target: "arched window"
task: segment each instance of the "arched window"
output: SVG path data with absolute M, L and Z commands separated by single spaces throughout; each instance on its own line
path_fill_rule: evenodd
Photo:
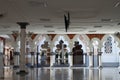
M 104 44 L 104 52 L 107 53 L 112 53 L 112 51 L 113 39 L 110 35 L 106 40 Z

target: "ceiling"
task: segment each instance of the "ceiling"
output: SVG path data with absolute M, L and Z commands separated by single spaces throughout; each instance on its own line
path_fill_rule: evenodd
M 120 0 L 0 0 L 0 34 L 12 34 L 13 31 L 20 31 L 20 29 L 19 25 L 16 24 L 16 22 L 29 22 L 30 26 L 29 24 L 26 29 L 27 32 L 31 32 L 39 34 L 43 33 L 48 34 L 55 34 L 53 33 L 62 34 L 68 34 L 66 33 L 73 34 L 95 34 L 112 33 L 119 32 L 120 30 Z M 67 15 L 68 11 L 70 14 L 70 23 L 69 28 L 67 32 L 65 30 L 64 15 Z

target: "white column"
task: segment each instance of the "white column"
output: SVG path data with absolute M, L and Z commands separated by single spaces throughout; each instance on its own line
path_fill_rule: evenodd
M 19 47 L 17 43 L 17 41 L 15 41 L 14 46 L 14 64 L 13 68 L 19 68 L 19 55 L 20 55 L 19 51 Z
M 99 60 L 99 67 L 101 68 L 102 67 L 102 63 L 101 58 L 102 52 L 98 52 Z
M 88 64 L 86 63 L 87 57 L 87 53 L 84 53 L 83 56 L 83 64 Z
M 34 52 L 31 52 L 31 67 L 34 67 Z
M 68 62 L 71 68 L 72 65 L 73 67 L 73 54 L 71 52 L 68 57 Z
M 26 39 L 26 25 L 28 25 L 28 23 L 24 22 L 20 22 L 16 23 L 19 24 L 21 29 L 20 36 L 20 72 L 16 73 L 21 75 L 26 74 L 27 74 L 25 65 L 26 63 L 25 56 L 26 48 L 25 47 L 26 43 L 25 45 Z
M 14 68 L 19 68 L 19 52 L 14 52 Z
M 34 44 L 32 39 L 31 38 L 30 36 L 30 42 L 31 54 L 31 67 L 34 67 L 35 62 L 34 64 L 35 61 L 35 57 L 34 50 Z
M 14 50 L 15 52 L 19 52 L 19 46 L 16 40 L 15 39 L 14 46 Z
M 64 44 L 62 42 L 62 63 L 64 63 Z
M 55 53 L 51 52 L 50 57 L 50 67 L 52 67 L 54 65 L 55 61 Z
M 89 67 L 93 67 L 93 52 L 89 52 Z

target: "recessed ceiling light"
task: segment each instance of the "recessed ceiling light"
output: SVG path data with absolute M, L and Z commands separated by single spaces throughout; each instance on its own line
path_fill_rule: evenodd
M 50 31 L 46 31 L 49 32 L 56 32 L 52 30 L 48 30 Z
M 47 7 L 47 1 L 36 1 L 32 0 L 28 2 L 30 5 L 30 6 L 41 7 Z
M 101 28 L 103 26 L 94 26 L 94 28 Z
M 90 30 L 92 31 L 87 31 L 90 32 L 96 32 L 96 30 Z
M 53 26 L 51 25 L 44 25 L 45 28 L 53 28 Z
M 76 26 L 72 27 L 69 28 L 71 29 L 86 29 L 86 27 Z
M 107 18 L 105 19 L 101 19 L 102 22 L 111 22 L 113 20 L 108 18 L 107 20 Z
M 41 18 L 40 21 L 50 21 L 50 19 L 46 18 Z

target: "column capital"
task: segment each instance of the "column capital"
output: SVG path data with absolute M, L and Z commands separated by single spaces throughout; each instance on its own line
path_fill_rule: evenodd
M 90 56 L 93 55 L 93 52 L 88 52 Z
M 21 29 L 26 29 L 26 26 L 30 24 L 27 22 L 17 22 L 18 26 L 19 24 Z

